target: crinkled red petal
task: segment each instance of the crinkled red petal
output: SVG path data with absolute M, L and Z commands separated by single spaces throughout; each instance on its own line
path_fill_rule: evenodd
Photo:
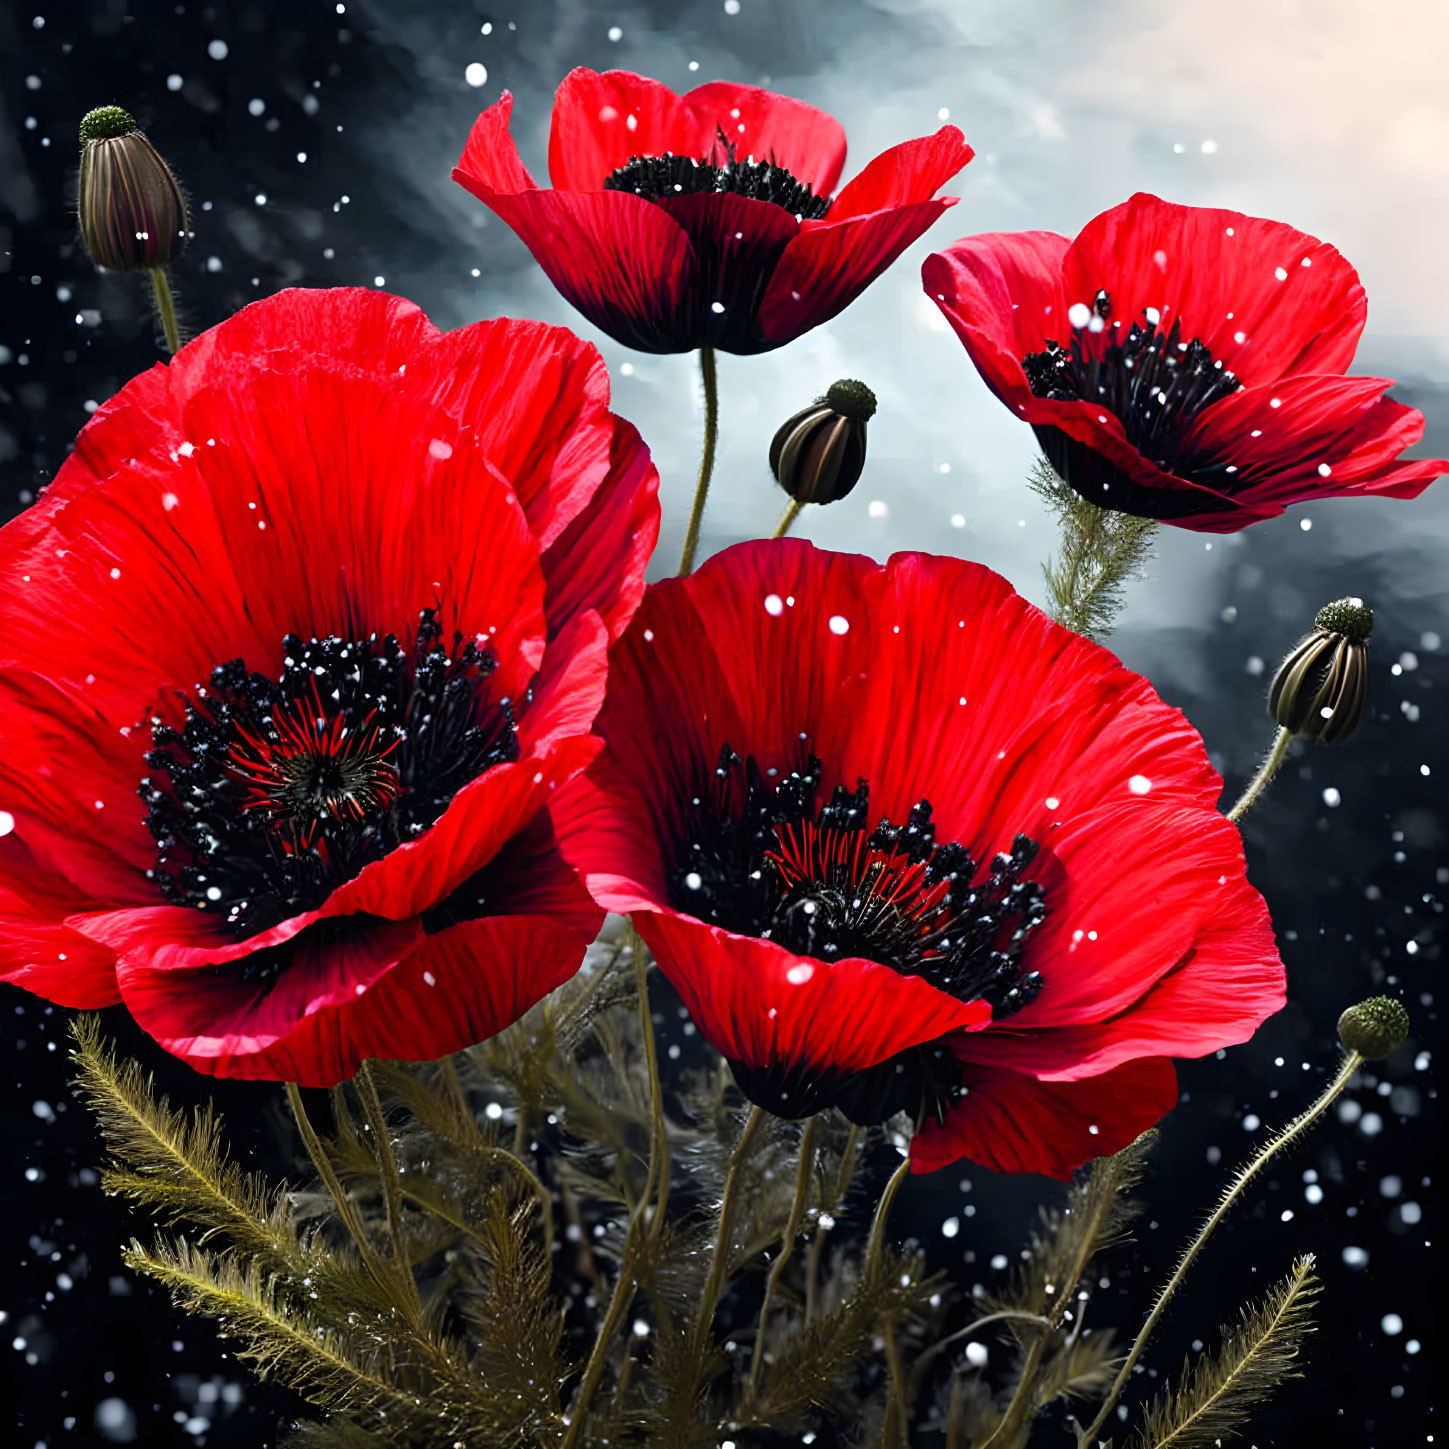
M 1045 1082 L 1014 1072 L 966 1063 L 962 1072 L 967 1094 L 950 1108 L 943 1124 L 929 1119 L 910 1147 L 913 1172 L 930 1172 L 965 1158 L 996 1171 L 1039 1173 L 1066 1181 L 1078 1166 L 1122 1149 L 1174 1107 L 1178 1098 L 1175 1072 L 1169 1060 L 1156 1058 L 1130 1062 L 1104 1074 L 1069 1083 Z M 968 1049 L 974 1038 L 963 1038 L 963 1049 Z
M 971 1059 L 1050 1080 L 1068 1081 L 1102 1073 L 1124 1062 L 1147 1056 L 1197 1057 L 1248 1040 L 1259 1025 L 1286 1004 L 1285 982 L 1265 901 L 1245 883 L 1228 881 L 1215 902 L 1216 909 L 1202 916 L 1192 946 L 1138 999 L 1116 1015 L 1096 1021 L 1029 1029 L 1023 1012 L 972 1038 Z M 1137 917 L 1147 926 L 1156 925 L 1151 901 L 1139 905 Z M 1041 965 L 1045 974 L 1053 965 L 1048 958 Z
M 1127 329 L 1149 307 L 1158 309 L 1163 329 L 1180 320 L 1183 340 L 1201 339 L 1216 360 L 1250 387 L 1300 372 L 1343 373 L 1351 362 L 1367 316 L 1367 299 L 1356 272 L 1335 248 L 1287 225 L 1228 210 L 1177 205 L 1143 192 L 1088 222 L 1063 259 L 1063 283 L 1067 304 L 1092 305 L 1099 287 L 1109 291 L 1113 319 Z
M 98 1009 L 120 1001 L 114 953 L 62 924 L 75 912 L 93 909 L 96 904 L 63 878 L 44 870 L 20 840 L 13 834 L 0 840 L 0 980 L 11 982 L 67 1008 Z
M 1062 289 L 1061 266 L 1070 239 L 1050 232 L 989 233 L 963 239 L 927 258 L 922 267 L 922 285 L 961 339 L 979 372 L 997 397 L 1027 418 L 1033 398 L 1022 367 L 1022 358 L 1041 349 L 1065 327 L 1066 300 Z
M 431 1060 L 492 1036 L 575 972 L 583 957 L 587 938 L 550 917 L 502 916 L 469 921 L 434 935 L 424 935 L 414 922 L 371 928 L 355 945 L 303 951 L 271 985 L 256 985 L 215 971 L 155 970 L 122 963 L 124 1001 L 142 1027 L 199 1071 L 226 1077 L 289 1080 L 307 1086 L 327 1086 L 351 1076 L 364 1057 Z
M 864 1070 L 908 1048 L 932 1041 L 954 1030 L 974 1030 L 990 1019 L 990 1007 L 983 1001 L 961 1002 L 916 977 L 905 976 L 878 962 L 850 958 L 829 963 L 796 955 L 765 939 L 734 934 L 667 908 L 634 913 L 633 922 L 680 996 L 702 1034 L 729 1060 L 760 1068 L 784 1064 L 844 1072 Z
M 1392 379 L 1305 375 L 1239 391 L 1203 412 L 1182 444 L 1203 466 L 1232 467 L 1242 502 L 1276 515 L 1286 504 L 1342 494 L 1376 494 L 1415 498 L 1436 478 L 1449 472 L 1449 461 L 1442 459 L 1400 460 L 1399 454 L 1419 441 L 1425 428 L 1423 414 L 1384 395 Z
M 846 155 L 844 131 L 833 118 L 800 101 L 753 87 L 714 81 L 680 97 L 659 82 L 627 71 L 596 72 L 580 67 L 566 76 L 555 97 L 550 135 L 549 166 L 552 185 L 562 190 L 599 191 L 608 176 L 637 156 L 685 155 L 695 159 L 713 158 L 719 151 L 720 135 L 741 157 L 769 158 L 821 194 L 829 194 L 837 182 Z

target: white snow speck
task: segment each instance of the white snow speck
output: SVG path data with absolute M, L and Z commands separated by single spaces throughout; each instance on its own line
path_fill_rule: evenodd
M 1322 799 L 1324 804 L 1330 808 L 1337 808 L 1341 803 L 1341 795 L 1338 789 L 1331 787 L 1327 787 L 1322 792 Z
M 1145 776 L 1138 774 L 1129 778 L 1128 785 L 1129 791 L 1135 795 L 1146 795 L 1152 788 L 1152 781 Z
M 488 77 L 488 72 L 486 66 L 479 62 L 470 62 L 465 68 L 464 75 L 465 82 L 471 87 L 478 88 L 486 84 Z
M 787 970 L 786 976 L 790 984 L 803 985 L 810 981 L 814 974 L 814 966 L 805 962 L 801 962 Z
M 224 60 L 229 52 L 229 48 L 225 40 L 217 39 L 208 43 L 207 52 L 210 58 L 217 61 Z
M 440 460 L 450 459 L 454 451 L 452 445 L 441 439 L 434 438 L 429 444 L 428 451 L 433 458 Z
M 1080 329 L 1087 326 L 1093 314 L 1091 310 L 1086 304 L 1080 302 L 1070 305 L 1068 312 L 1068 317 L 1071 324 L 1074 328 Z
M 777 617 L 784 613 L 784 602 L 778 594 L 773 593 L 766 596 L 764 603 L 764 607 L 767 613 L 773 617 Z
M 15 818 L 11 812 L 0 810 L 0 838 L 9 834 L 15 829 Z
M 843 615 L 832 615 L 828 622 L 828 627 L 833 634 L 843 636 L 849 631 L 850 625 L 848 620 Z

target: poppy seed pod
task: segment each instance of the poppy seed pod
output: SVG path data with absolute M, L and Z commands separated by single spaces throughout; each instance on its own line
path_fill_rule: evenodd
M 1370 1060 L 1384 1059 L 1408 1038 L 1409 1018 L 1403 1004 L 1394 998 L 1379 996 L 1369 998 L 1346 1009 L 1341 1016 L 1338 1025 L 1338 1034 L 1343 1047 Z
M 844 498 L 859 481 L 866 457 L 866 423 L 876 410 L 876 396 L 865 384 L 854 380 L 839 380 L 830 387 L 824 397 L 790 417 L 776 433 L 770 448 L 770 467 L 783 488 L 800 503 L 829 503 Z
M 181 188 L 170 168 L 126 111 L 114 105 L 90 110 L 79 127 L 82 146 L 77 210 L 83 243 L 92 260 L 100 267 L 121 271 L 149 270 L 167 265 L 179 255 L 185 242 L 188 224 L 187 209 Z
M 1328 744 L 1344 741 L 1358 725 L 1367 699 L 1367 648 L 1373 625 L 1373 611 L 1357 598 L 1344 598 L 1323 607 L 1315 618 L 1315 630 L 1284 659 L 1272 684 L 1269 699 L 1269 710 L 1280 726 L 1305 739 Z

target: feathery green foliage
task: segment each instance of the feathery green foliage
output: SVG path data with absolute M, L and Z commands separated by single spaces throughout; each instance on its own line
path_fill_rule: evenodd
M 1060 550 L 1042 566 L 1053 616 L 1064 626 L 1101 642 L 1111 633 L 1124 602 L 1126 585 L 1140 577 L 1151 552 L 1158 526 L 1156 521 L 1102 508 L 1080 497 L 1043 458 L 1036 461 L 1028 478 L 1028 485 L 1047 505 L 1060 524 L 1061 538 Z
M 1287 1276 L 1274 1287 L 1261 1305 L 1245 1305 L 1235 1326 L 1223 1328 L 1220 1352 L 1186 1364 L 1178 1385 L 1156 1400 L 1148 1411 L 1137 1442 L 1144 1449 L 1214 1449 L 1236 1434 L 1251 1412 L 1288 1379 L 1301 1376 L 1300 1355 L 1306 1337 L 1313 1331 L 1313 1302 L 1321 1290 L 1311 1255 L 1296 1260 Z
M 105 1192 L 126 1197 L 152 1210 L 168 1226 L 185 1222 L 202 1230 L 199 1241 L 224 1238 L 250 1259 L 273 1271 L 296 1266 L 300 1250 L 290 1223 L 285 1188 L 273 1193 L 259 1175 L 245 1173 L 225 1156 L 221 1120 L 209 1104 L 187 1118 L 155 1094 L 152 1079 L 134 1063 L 120 1063 L 102 1039 L 97 1017 L 83 1014 L 74 1023 L 76 1086 L 96 1115 L 113 1158 L 101 1181 Z

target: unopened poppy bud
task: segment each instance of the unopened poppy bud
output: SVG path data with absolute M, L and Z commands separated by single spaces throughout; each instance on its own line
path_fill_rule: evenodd
M 1315 630 L 1284 659 L 1271 686 L 1269 710 L 1280 726 L 1305 739 L 1330 744 L 1345 740 L 1358 725 L 1366 703 L 1368 645 L 1373 623 L 1373 611 L 1358 598 L 1344 598 L 1323 607 L 1315 618 Z
M 770 467 L 783 488 L 800 503 L 829 503 L 845 497 L 859 481 L 866 457 L 866 423 L 876 410 L 876 396 L 865 384 L 850 379 L 835 382 L 822 398 L 789 418 L 776 433 L 770 448 Z
M 1338 1034 L 1343 1047 L 1370 1060 L 1384 1059 L 1408 1038 L 1410 1022 L 1406 1009 L 1397 999 L 1377 995 L 1354 1005 L 1343 1012 L 1338 1022 Z
M 80 124 L 81 155 L 78 208 L 82 241 L 93 262 L 104 268 L 123 271 L 147 270 L 168 265 L 181 251 L 187 235 L 187 210 L 181 188 L 169 167 L 126 111 L 117 106 L 104 106 L 88 112 Z

